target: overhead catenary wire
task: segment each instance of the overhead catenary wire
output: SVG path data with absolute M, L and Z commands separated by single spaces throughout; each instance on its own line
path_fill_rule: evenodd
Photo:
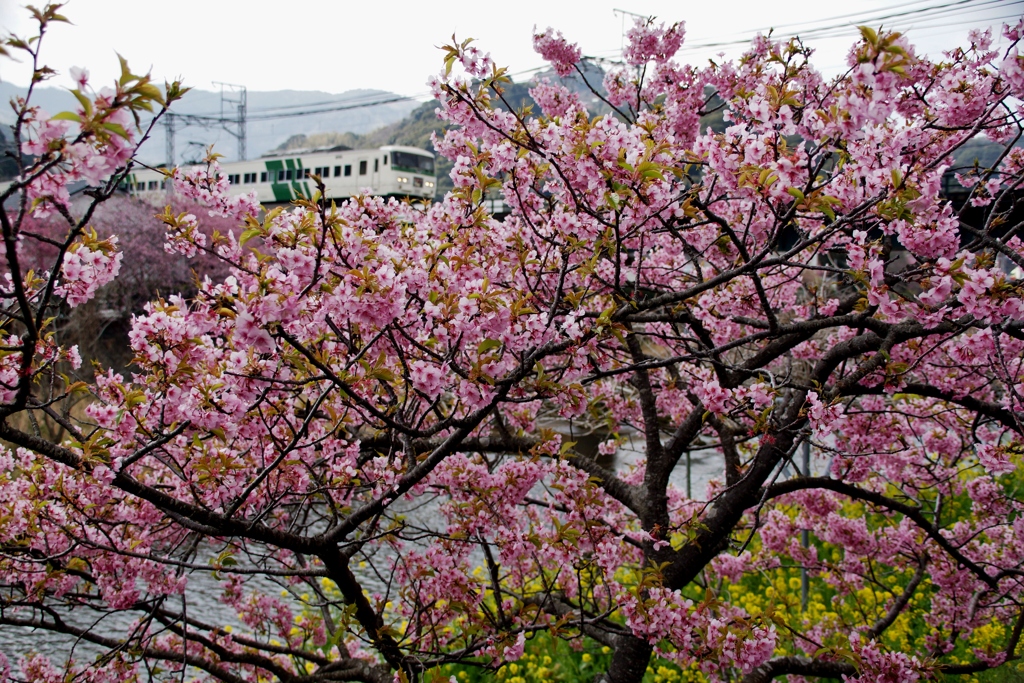
M 896 7 L 883 8 L 875 10 L 865 10 L 813 20 L 746 29 L 709 40 L 685 42 L 680 50 L 682 54 L 750 44 L 751 35 L 772 31 L 775 39 L 798 36 L 804 39 L 825 39 L 857 34 L 858 25 L 877 25 L 891 22 L 888 28 L 930 29 L 956 25 L 948 21 L 957 16 L 973 14 L 981 10 L 1024 6 L 1024 0 L 957 0 L 940 4 L 930 4 L 924 7 L 913 7 L 923 0 L 899 6 L 900 11 L 893 11 Z M 985 23 L 1016 17 L 1018 13 L 984 17 Z M 606 55 L 619 55 L 618 48 L 596 52 L 593 57 L 600 59 Z M 943 19 L 941 24 L 922 24 L 927 20 Z M 913 19 L 914 23 L 907 27 L 906 19 Z
M 740 34 L 733 34 L 745 36 L 734 41 L 691 43 L 691 46 L 715 46 L 740 42 L 749 42 L 749 35 L 769 31 L 784 32 L 788 35 L 798 33 L 803 37 L 813 37 L 819 33 L 838 30 L 848 31 L 864 23 L 874 23 L 907 18 L 919 15 L 936 16 L 951 12 L 974 11 L 990 6 L 1004 6 L 1021 4 L 1020 0 L 1011 0 L 1008 4 L 1007 0 L 956 0 L 938 5 L 932 5 L 908 10 L 904 4 L 899 12 L 892 12 L 888 10 L 862 11 L 815 20 L 748 29 Z M 814 26 L 823 22 L 834 22 L 824 26 Z M 877 12 L 889 12 L 880 14 Z
M 802 39 L 809 40 L 835 38 L 857 34 L 859 25 L 870 24 L 881 24 L 887 21 L 909 17 L 911 13 L 897 13 L 889 15 L 878 16 L 855 23 L 848 23 L 792 32 L 788 31 L 773 34 L 773 38 L 779 39 L 798 36 Z M 1013 0 L 1009 3 L 1004 0 L 989 0 L 980 4 L 953 9 L 959 10 L 948 16 L 941 16 L 942 13 L 916 16 L 914 24 L 905 28 L 911 30 L 915 29 L 936 28 L 952 25 L 950 20 L 954 17 L 986 7 L 994 6 L 1003 7 L 1024 5 L 1024 0 Z M 749 38 L 734 40 L 684 44 L 681 53 L 689 53 L 716 48 L 731 47 L 748 44 Z M 1016 16 L 1015 14 L 987 18 L 986 21 L 995 21 Z M 887 28 L 899 28 L 900 24 L 892 23 Z M 942 20 L 937 24 L 929 23 L 935 20 Z
M 776 39 L 799 36 L 804 39 L 827 39 L 856 34 L 858 25 L 890 23 L 889 27 L 898 28 L 909 20 L 913 22 L 909 29 L 927 30 L 957 25 L 952 20 L 981 10 L 1024 6 L 1024 0 L 956 0 L 937 4 L 928 0 L 911 0 L 905 3 L 875 10 L 861 10 L 823 18 L 744 30 L 706 41 L 684 43 L 679 53 L 691 53 L 748 44 L 752 34 L 771 31 Z M 264 121 L 292 118 L 381 106 L 395 103 L 421 100 L 429 94 L 425 92 L 412 95 L 389 94 L 382 97 L 370 97 L 364 100 L 359 97 L 266 107 L 249 111 L 248 121 Z M 173 116 L 182 123 L 206 126 L 222 123 L 222 118 L 214 114 L 188 114 L 174 112 Z M 514 77 L 541 72 L 550 67 L 543 65 L 509 74 Z M 1019 12 L 984 18 L 987 23 L 1017 17 Z M 599 52 L 587 57 L 597 62 L 606 61 Z M 621 50 L 610 51 L 621 55 Z
M 971 12 L 990 7 L 1024 6 L 1024 0 L 956 0 L 937 5 L 931 4 L 921 7 L 913 7 L 930 0 L 917 0 L 901 5 L 901 11 L 893 12 L 888 8 L 873 11 L 865 10 L 819 19 L 751 29 L 732 35 L 744 35 L 736 40 L 720 40 L 685 43 L 679 52 L 689 52 L 717 47 L 725 47 L 749 43 L 751 34 L 771 30 L 797 33 L 806 38 L 838 37 L 845 33 L 855 34 L 857 24 L 865 22 L 880 22 L 917 16 L 923 19 L 936 18 L 950 12 L 957 14 L 967 11 Z M 430 93 L 423 92 L 411 95 L 391 95 L 361 102 L 352 98 L 255 109 L 250 110 L 249 120 L 267 120 L 305 116 L 377 106 L 405 101 L 418 101 Z M 206 114 L 180 114 L 182 118 L 188 117 L 200 121 L 218 122 L 220 117 Z M 546 69 L 546 65 L 516 72 L 510 75 L 525 75 Z M 1008 14 L 998 17 L 992 17 L 987 20 L 1002 20 L 1016 15 Z M 934 25 L 923 28 L 938 28 L 942 25 Z M 815 25 L 831 22 L 823 26 Z M 333 104 L 337 106 L 324 107 Z

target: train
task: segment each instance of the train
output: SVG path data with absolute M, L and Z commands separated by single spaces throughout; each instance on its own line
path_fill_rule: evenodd
M 396 145 L 386 145 L 378 148 L 354 150 L 344 146 L 335 146 L 327 149 L 299 150 L 268 154 L 254 160 L 221 163 L 221 173 L 227 175 L 234 194 L 255 191 L 259 202 L 264 205 L 289 203 L 300 197 L 312 197 L 316 187 L 311 175 L 319 175 L 325 186 L 325 198 L 340 200 L 360 194 L 403 197 L 426 201 L 433 200 L 436 190 L 434 155 L 422 149 Z M 121 189 L 140 198 L 162 201 L 166 194 L 166 179 L 158 170 L 132 170 L 124 179 Z

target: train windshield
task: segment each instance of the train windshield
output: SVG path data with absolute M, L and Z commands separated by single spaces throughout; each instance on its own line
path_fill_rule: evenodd
M 392 167 L 396 170 L 401 170 L 414 173 L 420 173 L 428 175 L 434 175 L 434 160 L 432 157 L 405 152 L 393 151 L 391 154 L 391 161 Z

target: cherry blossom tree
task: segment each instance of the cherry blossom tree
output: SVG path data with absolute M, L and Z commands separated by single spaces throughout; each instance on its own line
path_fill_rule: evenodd
M 110 196 L 144 136 L 131 115 L 177 98 L 177 83 L 161 93 L 126 68 L 115 89 L 93 92 L 82 75 L 79 111 L 52 117 L 19 100 L 15 140 L 34 160 L 4 194 L 4 345 L 0 365 L 0 550 L 0 628 L 35 628 L 68 635 L 82 644 L 67 655 L 32 653 L 5 667 L 12 678 L 44 681 L 202 678 L 223 681 L 439 681 L 455 663 L 495 668 L 519 658 L 538 633 L 610 649 L 604 682 L 639 682 L 655 656 L 710 680 L 808 680 L 907 681 L 986 670 L 1017 658 L 1024 617 L 1024 501 L 1021 497 L 1024 286 L 1004 265 L 1024 267 L 1019 208 L 1024 171 L 1020 101 L 1024 94 L 1023 23 L 1004 29 L 1000 50 L 986 32 L 935 60 L 918 55 L 903 35 L 863 29 L 842 75 L 824 77 L 801 42 L 758 37 L 741 60 L 695 68 L 676 61 L 684 27 L 640 22 L 630 32 L 623 65 L 608 73 L 600 91 L 612 113 L 592 118 L 571 91 L 544 81 L 531 90 L 539 112 L 499 106 L 508 76 L 469 41 L 446 47 L 444 72 L 431 82 L 448 129 L 434 147 L 454 161 L 454 190 L 431 207 L 361 196 L 337 206 L 318 195 L 264 214 L 251 198 L 232 195 L 213 158 L 204 171 L 172 174 L 178 192 L 237 222 L 237 231 L 206 235 L 201 213 L 163 213 L 170 250 L 215 255 L 231 266 L 229 277 L 204 280 L 195 296 L 155 300 L 132 322 L 133 373 L 102 373 L 88 386 L 61 381 L 61 363 L 77 364 L 77 351 L 55 341 L 49 320 L 57 303 L 79 306 L 119 274 L 121 242 L 88 229 L 95 206 Z M 28 272 L 18 258 L 29 215 L 49 212 L 66 221 L 51 267 Z M 581 50 L 551 29 L 534 37 L 536 48 L 563 76 L 580 70 Z M 991 168 L 950 168 L 955 151 L 981 134 L 1005 148 Z M 964 221 L 939 192 L 946 174 L 956 172 L 985 221 Z M 703 490 L 685 491 L 677 475 L 692 457 L 712 458 L 719 475 Z M 211 581 L 234 623 L 203 619 L 194 590 Z M 701 130 L 699 121 L 718 96 L 728 107 L 725 133 Z M 77 178 L 94 185 L 87 209 L 74 209 L 64 189 Z M 558 424 L 604 435 L 595 454 L 564 435 Z M 484 198 L 497 190 L 512 210 L 503 222 L 486 213 Z M 637 461 L 615 468 L 606 458 L 637 442 Z M 45 418 L 71 436 L 49 440 L 30 425 Z M 81 391 L 92 397 L 81 416 L 60 409 Z M 7 43 L 36 61 L 40 41 Z M 41 37 L 58 10 L 36 11 Z M 789 592 L 774 585 L 776 576 L 800 577 Z

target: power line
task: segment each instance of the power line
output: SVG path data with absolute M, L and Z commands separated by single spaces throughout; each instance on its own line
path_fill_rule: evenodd
M 913 7 L 929 0 L 912 0 L 905 4 L 872 11 L 860 10 L 855 12 L 812 20 L 749 29 L 698 42 L 685 42 L 679 53 L 693 52 L 719 47 L 728 47 L 749 44 L 752 34 L 772 30 L 776 37 L 829 38 L 856 34 L 856 26 L 910 18 L 922 21 L 938 19 L 949 20 L 954 15 L 961 15 L 986 9 L 1003 8 L 1022 4 L 1023 0 L 958 0 L 937 5 L 933 4 L 923 7 Z M 985 17 L 985 22 L 1017 17 L 1016 13 L 994 17 Z M 594 56 L 622 54 L 619 49 L 598 51 Z M 922 25 L 914 23 L 910 28 L 938 28 L 952 24 Z M 897 22 L 902 26 L 906 22 Z
M 921 20 L 941 18 L 949 20 L 948 14 L 961 14 L 967 11 L 974 11 L 988 7 L 1005 7 L 1015 5 L 1021 5 L 1024 0 L 1012 0 L 1008 3 L 1004 0 L 958 0 L 949 3 L 893 13 L 871 15 L 858 19 L 859 23 L 876 23 L 890 20 L 916 17 Z M 796 31 L 785 31 L 786 36 L 799 34 L 802 38 L 816 38 L 837 37 L 854 31 L 856 25 L 850 21 Z M 732 46 L 749 43 L 749 37 L 735 40 L 725 40 L 710 42 L 684 44 L 680 52 L 694 51 L 711 48 Z M 821 21 L 833 21 L 836 17 Z M 762 31 L 771 29 L 756 29 Z
M 312 109 L 293 112 L 268 113 L 249 116 L 249 120 L 266 120 L 288 118 L 340 111 L 344 111 L 372 106 L 376 106 L 405 101 L 415 100 L 418 96 L 411 96 L 395 95 L 382 99 L 361 103 L 342 105 L 328 108 Z
M 427 93 L 413 95 L 393 95 L 386 98 L 326 108 L 274 113 L 270 109 L 268 113 L 247 114 L 246 121 L 282 119 L 370 107 L 405 101 L 415 101 Z M 226 120 L 234 121 L 234 119 L 226 119 L 216 115 L 200 114 L 185 114 L 175 112 L 171 114 L 184 125 L 199 125 L 204 126 L 221 124 Z M 261 112 L 266 110 L 255 110 Z
M 255 111 L 259 112 L 265 112 L 332 105 L 350 105 L 377 101 L 383 95 L 392 95 L 389 93 L 385 93 L 378 91 L 369 95 L 328 100 L 316 102 L 307 102 L 295 104 L 272 106 L 262 108 Z M 410 98 L 418 97 L 420 95 L 414 95 Z
M 753 33 L 782 30 L 788 32 L 800 32 L 803 36 L 808 32 L 813 32 L 848 27 L 865 22 L 876 22 L 919 14 L 937 12 L 945 9 L 971 5 L 980 1 L 980 6 L 1005 4 L 1005 0 L 957 0 L 941 5 L 930 5 L 913 9 L 908 9 L 908 5 L 918 4 L 929 0 L 919 0 L 898 6 L 901 11 L 893 13 L 880 15 L 876 13 L 890 11 L 886 9 L 871 11 L 865 10 L 814 20 L 749 29 L 742 33 L 748 36 Z M 814 26 L 824 22 L 842 22 L 823 26 Z M 975 9 L 978 7 L 962 7 L 966 9 Z M 852 20 L 847 22 L 841 20 Z
M 919 30 L 941 28 L 955 24 L 949 20 L 967 13 L 994 7 L 1003 8 L 1024 5 L 1024 0 L 957 0 L 917 7 L 930 0 L 911 0 L 903 5 L 880 9 L 873 12 L 864 10 L 818 19 L 742 31 L 743 37 L 731 40 L 726 37 L 703 42 L 683 44 L 681 53 L 748 44 L 752 33 L 772 31 L 779 37 L 789 37 L 798 35 L 802 38 L 817 39 L 833 38 L 854 33 L 857 25 L 910 19 L 916 23 L 910 28 Z M 291 118 L 380 106 L 399 102 L 419 100 L 429 93 L 419 93 L 415 95 L 389 95 L 361 101 L 358 97 L 271 107 L 248 112 L 247 121 L 262 121 Z M 225 124 L 226 118 L 213 114 L 174 114 L 174 119 L 185 125 L 199 125 L 205 127 Z M 539 72 L 549 67 L 545 65 L 509 74 L 515 76 Z M 987 22 L 1017 17 L 1017 13 L 985 18 Z M 596 61 L 605 61 L 598 56 L 587 57 Z M 168 132 L 173 137 L 173 129 Z

